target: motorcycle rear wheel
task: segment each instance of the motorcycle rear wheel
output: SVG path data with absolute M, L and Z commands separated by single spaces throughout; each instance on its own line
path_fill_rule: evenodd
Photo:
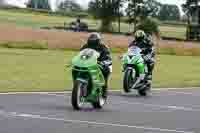
M 147 85 L 144 89 L 138 91 L 139 95 L 142 96 L 146 96 L 150 93 L 151 89 L 151 84 Z
M 104 105 L 106 102 L 106 97 L 105 99 L 102 95 L 98 95 L 100 96 L 97 96 L 97 100 L 96 101 L 92 103 L 93 108 L 98 109 L 102 109 Z

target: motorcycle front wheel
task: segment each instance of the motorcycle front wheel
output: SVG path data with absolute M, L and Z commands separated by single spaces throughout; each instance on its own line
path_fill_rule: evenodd
M 123 85 L 124 92 L 128 93 L 131 92 L 131 88 L 134 82 L 133 75 L 134 70 L 130 69 L 126 69 L 124 74 Z
M 75 80 L 74 85 L 71 98 L 71 103 L 74 109 L 76 110 L 80 110 L 81 109 L 83 105 L 83 101 L 82 100 L 84 92 L 83 93 L 83 88 L 87 86 L 84 86 L 87 84 L 85 84 L 80 81 L 76 81 Z

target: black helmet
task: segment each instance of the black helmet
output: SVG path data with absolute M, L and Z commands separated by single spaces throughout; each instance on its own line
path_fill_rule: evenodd
M 95 32 L 96 33 L 91 33 L 88 38 L 88 42 L 87 40 L 88 45 L 95 46 L 99 45 L 101 40 L 101 35 L 100 34 Z

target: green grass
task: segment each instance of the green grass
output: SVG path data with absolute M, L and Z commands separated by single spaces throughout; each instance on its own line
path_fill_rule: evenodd
M 0 48 L 0 61 L 1 59 L 0 66 L 1 66 L 0 73 L 0 90 L 1 92 L 8 91 L 44 91 L 46 90 L 51 91 L 60 90 L 64 90 L 64 89 L 66 85 L 66 78 L 64 78 L 64 57 L 68 58 L 68 55 L 64 55 L 64 53 L 60 51 L 42 50 L 30 50 L 12 49 Z
M 3 23 L 8 23 L 15 24 L 18 26 L 26 26 L 35 28 L 46 27 L 59 26 L 63 26 L 65 21 L 67 23 L 68 23 L 75 20 L 76 18 L 60 16 L 56 16 L 52 15 L 52 16 L 45 14 L 40 13 L 22 12 L 17 12 L 17 8 L 15 11 L 11 10 L 0 9 L 0 22 Z M 185 38 L 185 34 L 186 28 L 185 29 L 184 25 L 180 26 L 172 25 L 168 25 L 164 24 L 166 25 L 160 25 L 160 27 L 161 35 L 165 37 L 174 37 L 178 38 L 183 39 Z M 90 28 L 95 29 L 97 29 L 99 26 L 99 21 L 96 21 L 92 19 L 83 19 L 84 22 L 88 23 Z M 129 26 L 128 24 L 122 23 L 121 26 L 121 31 L 124 32 L 129 32 Z M 115 23 L 114 26 L 116 29 L 117 32 L 117 23 Z
M 200 74 L 200 67 L 197 65 L 200 65 L 200 62 L 199 57 L 187 56 L 181 56 L 163 55 L 158 55 L 157 57 L 157 61 L 156 66 L 154 72 L 153 87 L 183 87 L 200 86 L 200 77 L 199 72 Z M 115 55 L 114 60 L 114 66 L 113 71 L 112 82 L 110 82 L 112 88 L 122 88 L 122 80 L 123 82 L 122 73 L 119 72 L 121 64 L 117 59 Z
M 186 34 L 185 36 L 186 32 L 186 27 L 184 26 L 179 26 L 173 25 L 175 26 L 171 25 L 162 25 L 160 26 L 161 36 L 166 37 L 174 37 L 180 39 L 186 39 Z
M 23 42 L 21 41 L 17 42 L 3 41 L 5 42 L 0 42 L 0 47 L 7 48 L 11 48 L 26 49 L 48 49 L 48 43 L 45 41 L 37 41 Z
M 75 20 L 75 18 L 59 16 L 54 16 L 46 15 L 38 13 L 20 12 L 14 12 L 11 10 L 0 9 L 0 22 L 3 23 L 7 23 L 16 24 L 18 26 L 25 26 L 36 28 L 44 27 L 48 26 L 52 27 L 53 26 L 63 26 L 65 21 L 67 23 L 68 23 Z M 91 25 L 94 24 L 95 24 L 95 22 L 91 20 L 83 20 L 86 22 L 90 23 Z
M 65 90 L 70 89 L 72 85 L 70 69 L 64 70 L 64 64 L 70 61 L 76 53 L 71 51 L 51 50 L 38 50 L 18 49 L 14 49 L 0 48 L 0 67 L 1 65 L 0 74 L 0 92 L 17 91 L 61 91 Z M 177 87 L 196 86 L 200 86 L 200 62 L 199 57 L 185 56 L 177 56 L 163 55 L 159 55 L 157 64 L 155 70 L 153 87 Z M 117 58 L 118 54 L 114 53 L 113 56 L 113 71 L 110 82 L 110 88 L 117 89 L 122 88 L 122 81 L 121 64 Z

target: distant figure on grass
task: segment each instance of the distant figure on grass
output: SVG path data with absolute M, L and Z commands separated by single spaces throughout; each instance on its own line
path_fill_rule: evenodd
M 81 21 L 79 17 L 78 17 L 76 21 L 76 24 L 75 31 L 80 32 L 81 30 Z

